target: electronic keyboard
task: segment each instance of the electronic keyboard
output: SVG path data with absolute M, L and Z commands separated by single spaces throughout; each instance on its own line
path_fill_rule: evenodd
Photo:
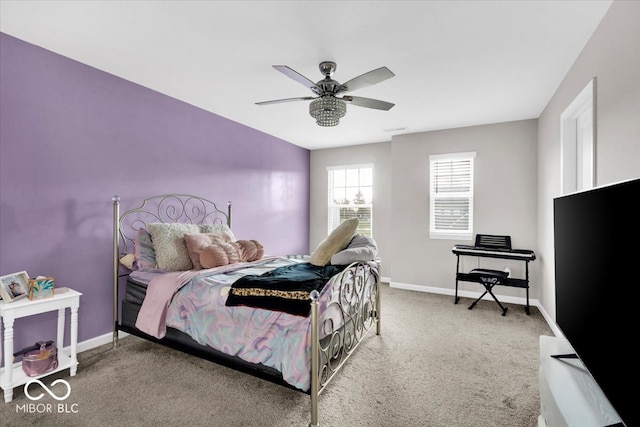
M 535 260 L 537 258 L 533 250 L 512 249 L 488 248 L 480 246 L 460 245 L 454 245 L 452 252 L 457 255 L 461 255 L 476 256 L 518 260 L 531 261 Z
M 488 257 L 529 261 L 535 260 L 535 254 L 532 250 L 511 249 L 511 236 L 496 235 L 476 234 L 475 245 L 455 245 L 452 250 L 455 255 L 462 255 Z

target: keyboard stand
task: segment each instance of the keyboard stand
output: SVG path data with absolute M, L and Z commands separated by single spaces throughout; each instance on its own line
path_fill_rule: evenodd
M 530 314 L 529 295 L 529 262 L 535 260 L 535 253 L 530 250 L 511 249 L 510 236 L 476 235 L 476 246 L 454 245 L 453 252 L 457 257 L 455 291 L 454 304 L 457 304 L 459 300 L 458 293 L 458 282 L 463 281 L 479 283 L 485 287 L 485 292 L 475 301 L 471 305 L 468 309 L 472 309 L 477 303 L 481 299 L 488 293 L 501 308 L 503 317 L 506 314 L 507 310 L 500 302 L 492 291 L 493 287 L 497 285 L 524 288 L 526 291 L 526 302 L 525 311 L 528 316 Z M 525 278 L 520 278 L 508 277 L 507 273 L 499 270 L 478 269 L 472 270 L 468 273 L 460 272 L 460 256 L 488 257 L 492 258 L 516 260 L 525 262 Z M 485 242 L 494 242 L 505 243 L 506 249 L 497 244 L 487 249 L 488 245 Z M 482 242 L 485 245 L 477 245 Z

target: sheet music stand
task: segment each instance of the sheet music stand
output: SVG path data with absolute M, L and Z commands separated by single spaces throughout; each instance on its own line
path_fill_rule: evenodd
M 512 251 L 511 237 L 507 235 L 497 235 L 477 234 L 476 237 L 474 246 L 479 249 L 495 250 L 504 251 Z

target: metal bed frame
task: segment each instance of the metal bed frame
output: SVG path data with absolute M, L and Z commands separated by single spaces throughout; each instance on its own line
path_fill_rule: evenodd
M 380 261 L 378 260 L 374 271 L 370 263 L 359 262 L 351 264 L 341 273 L 337 301 L 329 303 L 325 310 L 331 309 L 341 317 L 338 328 L 331 318 L 322 319 L 319 310 L 319 292 L 311 292 L 311 384 L 308 393 L 310 397 L 310 427 L 318 427 L 318 397 L 375 325 L 377 335 L 381 335 L 381 302 L 379 289 L 380 277 Z M 123 325 L 120 321 L 119 283 L 128 273 L 121 272 L 119 260 L 122 255 L 133 250 L 136 232 L 152 222 L 205 224 L 226 223 L 231 229 L 231 202 L 228 203 L 226 212 L 219 209 L 215 203 L 201 197 L 185 194 L 164 194 L 144 199 L 141 205 L 120 214 L 120 196 L 113 196 L 113 348 L 118 347 L 118 332 L 123 331 L 149 339 L 144 333 Z M 175 342 L 166 337 L 155 342 L 195 355 L 199 353 L 183 343 Z M 268 378 L 263 375 L 257 375 L 277 383 L 283 384 L 282 378 Z M 238 363 L 238 370 L 244 365 L 248 362 Z M 322 330 L 324 338 L 320 338 Z M 229 366 L 228 359 L 225 364 Z

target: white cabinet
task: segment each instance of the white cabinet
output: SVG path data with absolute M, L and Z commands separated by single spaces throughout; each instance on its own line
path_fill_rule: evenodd
M 9 303 L 0 300 L 0 320 L 2 320 L 4 340 L 4 367 L 0 369 L 0 386 L 4 391 L 4 399 L 7 403 L 12 401 L 14 388 L 25 384 L 34 379 L 40 378 L 70 368 L 70 376 L 75 376 L 78 364 L 77 359 L 78 310 L 81 293 L 68 288 L 56 288 L 53 297 L 30 301 L 29 299 L 25 298 Z M 20 364 L 13 365 L 13 353 L 14 323 L 15 319 L 56 310 L 58 311 L 57 326 L 58 367 L 54 370 L 43 375 L 35 377 L 28 377 L 24 372 Z M 65 311 L 68 307 L 71 313 L 70 324 L 70 355 L 63 354 L 62 348 L 64 343 L 65 329 Z M 0 362 L 2 362 L 2 343 L 0 339 Z
M 540 368 L 539 372 L 541 413 L 539 420 L 539 426 L 554 427 L 601 427 L 613 425 L 622 421 L 603 393 L 579 359 L 553 359 L 551 355 L 575 353 L 573 349 L 566 339 L 548 336 L 540 336 Z

